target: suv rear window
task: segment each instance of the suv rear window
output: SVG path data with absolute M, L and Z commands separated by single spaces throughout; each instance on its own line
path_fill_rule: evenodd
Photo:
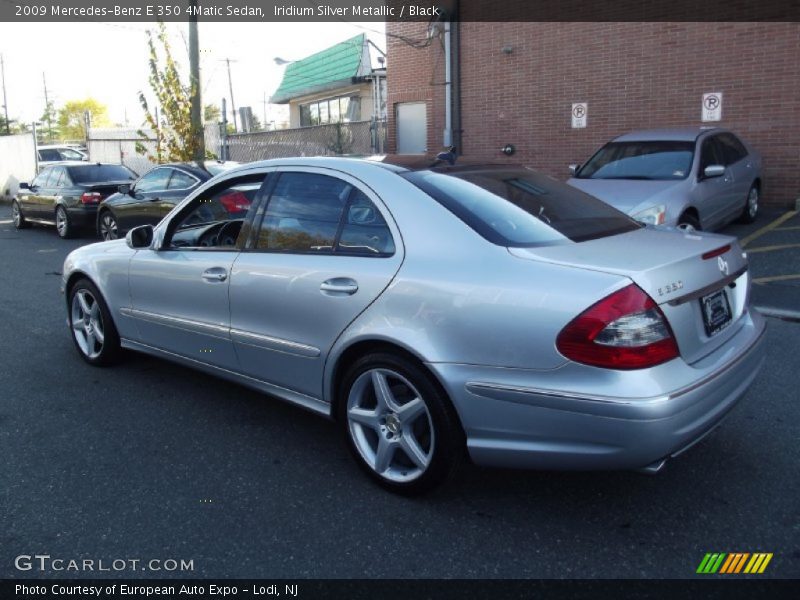
M 595 198 L 544 175 L 525 169 L 486 168 L 480 169 L 471 168 L 464 170 L 438 171 L 425 170 L 404 173 L 400 175 L 424 191 L 452 212 L 487 240 L 498 245 L 509 247 L 529 247 L 590 240 L 619 234 L 635 230 L 642 226 L 623 213 Z
M 73 182 L 77 184 L 92 183 L 111 182 L 132 180 L 136 178 L 135 174 L 127 168 L 121 165 L 84 165 L 68 167 L 69 174 Z

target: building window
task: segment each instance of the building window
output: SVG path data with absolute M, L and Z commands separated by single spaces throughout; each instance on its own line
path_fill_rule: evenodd
M 306 104 L 300 105 L 300 125 L 304 127 L 332 123 L 361 121 L 360 100 L 360 96 L 342 96 L 339 97 L 321 100 Z

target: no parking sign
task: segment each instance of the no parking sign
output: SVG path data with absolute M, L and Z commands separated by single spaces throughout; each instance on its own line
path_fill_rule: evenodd
M 701 119 L 703 122 L 720 121 L 722 112 L 722 95 L 721 91 L 716 93 L 707 93 L 703 94 L 702 101 Z

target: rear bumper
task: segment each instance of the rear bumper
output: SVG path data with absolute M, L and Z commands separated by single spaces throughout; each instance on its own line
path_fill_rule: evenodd
M 81 206 L 67 207 L 67 213 L 72 226 L 84 229 L 90 229 L 94 230 L 96 227 L 97 205 L 79 205 Z
M 738 332 L 719 349 L 696 363 L 689 365 L 678 359 L 651 369 L 636 371 L 612 371 L 570 363 L 549 372 L 434 363 L 430 365 L 447 389 L 465 428 L 470 456 L 478 464 L 507 467 L 543 469 L 637 469 L 679 454 L 715 428 L 744 394 L 760 370 L 764 357 L 765 321 L 756 311 L 743 315 Z

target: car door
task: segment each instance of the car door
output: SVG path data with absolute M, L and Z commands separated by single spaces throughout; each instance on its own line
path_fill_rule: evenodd
M 719 141 L 725 160 L 726 167 L 730 170 L 733 178 L 731 200 L 727 208 L 725 221 L 730 221 L 742 214 L 751 185 L 754 179 L 752 162 L 748 159 L 746 147 L 732 134 L 727 132 L 718 136 Z
M 265 194 L 259 212 L 259 227 L 248 242 L 248 246 L 233 265 L 230 290 L 232 339 L 244 374 L 319 400 L 322 396 L 321 382 L 325 361 L 336 339 L 348 325 L 380 295 L 394 277 L 402 261 L 403 252 L 398 231 L 380 199 L 357 179 L 326 169 L 299 169 L 285 168 L 280 170 Z
M 39 218 L 51 221 L 55 221 L 55 207 L 65 180 L 66 175 L 65 168 L 56 166 L 57 167 L 50 167 L 50 173 L 45 184 L 38 192 L 36 196 L 37 211 L 40 216 Z
M 704 229 L 715 229 L 723 223 L 734 195 L 733 183 L 734 179 L 732 171 L 726 167 L 724 175 L 717 177 L 705 177 L 704 172 L 706 167 L 713 165 L 725 166 L 725 157 L 716 135 L 712 135 L 703 139 L 700 146 L 697 191 L 698 196 L 696 204 L 699 211 L 701 223 Z
M 48 166 L 40 172 L 31 182 L 27 191 L 23 192 L 19 195 L 19 199 L 20 207 L 24 216 L 33 219 L 43 219 L 39 198 L 39 193 L 47 191 L 48 180 L 52 171 Z
M 160 220 L 158 208 L 161 193 L 166 190 L 171 173 L 171 169 L 166 167 L 156 167 L 140 178 L 130 190 L 129 197 L 113 208 L 117 218 L 118 227 L 124 231 L 139 225 L 150 224 L 155 225 Z
M 230 192 L 231 188 L 245 187 L 254 194 L 260 189 L 264 178 L 263 174 L 235 177 L 206 190 L 162 225 L 166 232 L 159 249 L 139 250 L 130 261 L 129 280 L 131 305 L 126 314 L 136 320 L 140 343 L 181 357 L 230 371 L 236 371 L 239 365 L 230 338 L 229 288 L 231 267 L 239 252 L 239 247 L 228 243 L 217 243 L 217 232 L 226 227 L 232 231 L 230 237 L 235 240 L 248 214 L 229 218 L 223 210 L 215 210 L 220 196 Z

